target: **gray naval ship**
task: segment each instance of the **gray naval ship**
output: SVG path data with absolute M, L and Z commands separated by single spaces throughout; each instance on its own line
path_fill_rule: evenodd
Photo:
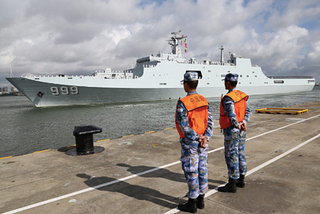
M 185 40 L 186 36 L 181 35 L 181 31 L 171 33 L 171 39 L 167 42 L 171 46 L 172 52 L 168 54 L 161 53 L 140 58 L 136 60 L 136 65 L 132 68 L 121 71 L 114 71 L 109 68 L 96 70 L 92 75 L 73 75 L 35 76 L 7 77 L 6 79 L 28 98 L 36 107 L 75 105 L 110 103 L 119 103 L 164 100 L 176 99 L 186 96 L 181 81 L 186 71 L 197 71 L 201 79 L 199 83 L 197 91 L 205 97 L 219 97 L 226 92 L 224 86 L 223 79 L 227 73 L 237 73 L 239 77 L 237 88 L 244 91 L 249 95 L 267 94 L 288 93 L 307 91 L 311 91 L 315 84 L 315 78 L 305 76 L 301 77 L 267 76 L 262 72 L 261 67 L 252 64 L 249 58 L 237 57 L 235 53 L 230 54 L 230 59 L 225 62 L 223 58 L 223 47 L 220 48 L 221 52 L 220 61 L 215 62 L 206 60 L 199 61 L 193 58 L 189 59 L 182 57 L 180 45 L 180 40 Z

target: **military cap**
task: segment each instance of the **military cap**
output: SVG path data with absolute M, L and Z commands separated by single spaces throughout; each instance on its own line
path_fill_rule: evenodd
M 232 73 L 228 73 L 225 77 L 224 81 L 225 80 L 226 81 L 230 81 L 234 82 L 238 81 L 238 74 L 233 73 L 232 75 Z
M 186 81 L 186 82 L 190 81 L 194 81 L 198 80 L 198 73 L 196 72 L 186 72 L 184 75 L 184 79 L 181 81 Z

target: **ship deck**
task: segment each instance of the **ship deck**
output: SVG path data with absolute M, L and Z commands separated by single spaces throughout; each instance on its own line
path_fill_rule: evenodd
M 74 147 L 69 147 L 0 159 L 0 213 L 7 213 L 147 213 L 177 213 L 177 204 L 186 201 L 187 186 L 182 171 L 179 159 L 180 153 L 180 147 L 176 130 L 172 128 L 133 136 L 125 136 L 121 138 L 95 142 L 95 146 L 105 147 L 105 151 L 92 155 L 78 156 L 66 155 L 66 151 Z M 197 211 L 201 214 L 223 213 L 320 213 L 320 202 L 318 178 L 320 174 L 319 162 L 320 138 L 320 101 L 292 106 L 292 108 L 309 108 L 308 114 L 294 115 L 253 114 L 248 127 L 246 149 L 248 168 L 245 188 L 238 188 L 237 193 L 221 193 L 216 191 L 217 187 L 224 184 L 227 180 L 227 172 L 224 159 L 223 144 L 223 136 L 217 127 L 214 131 L 214 135 L 210 143 L 210 150 L 208 167 L 209 175 L 209 189 L 205 199 L 205 209 Z M 216 127 L 219 121 L 215 121 Z

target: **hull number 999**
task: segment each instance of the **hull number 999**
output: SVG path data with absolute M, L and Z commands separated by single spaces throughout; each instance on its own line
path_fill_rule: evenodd
M 61 86 L 60 88 L 58 87 L 50 87 L 50 89 L 52 93 L 52 95 L 57 96 L 61 94 L 62 95 L 68 95 L 70 94 L 75 95 L 79 93 L 78 88 L 75 86 L 68 87 L 66 86 Z

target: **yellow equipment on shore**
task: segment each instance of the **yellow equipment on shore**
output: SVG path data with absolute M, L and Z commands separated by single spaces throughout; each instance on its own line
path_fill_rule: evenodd
M 308 113 L 308 109 L 289 108 L 263 108 L 259 109 L 255 109 L 256 113 L 260 113 L 273 114 L 278 114 L 295 115 L 301 115 L 303 113 Z

